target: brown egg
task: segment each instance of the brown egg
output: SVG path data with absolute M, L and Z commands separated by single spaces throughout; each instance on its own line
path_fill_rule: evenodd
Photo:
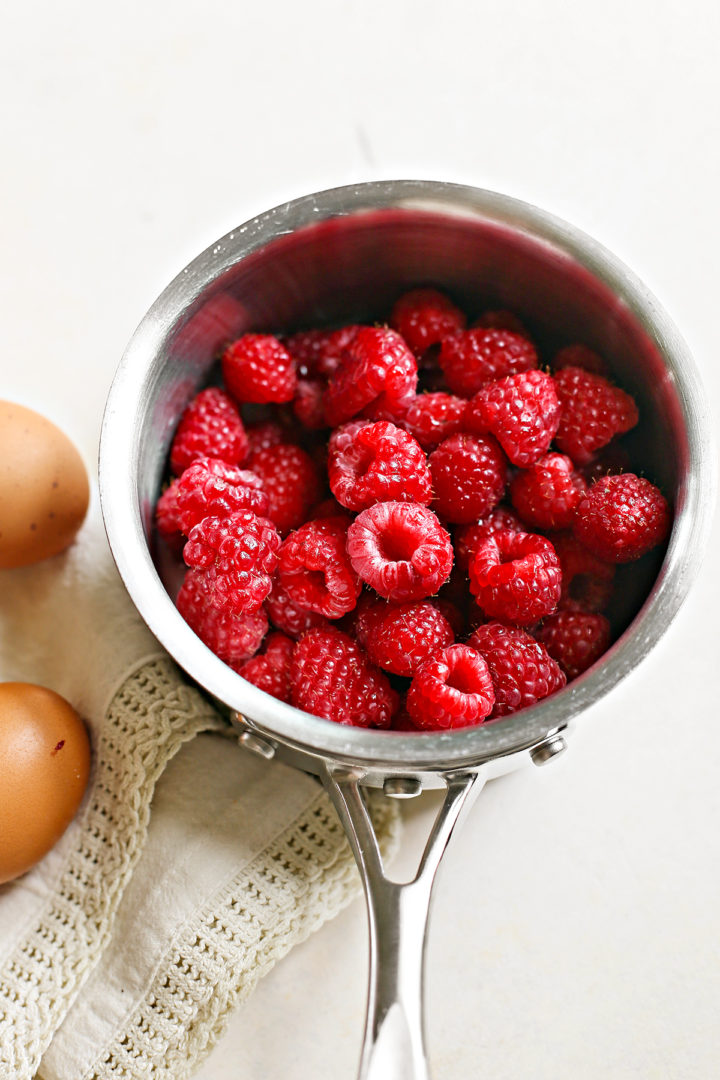
M 76 712 L 65 699 L 53 691 L 36 685 L 18 682 L 0 683 L 0 884 L 9 881 L 24 873 L 43 857 L 59 839 L 74 816 L 87 786 L 90 764 L 90 746 L 86 728 Z
M 0 569 L 19 567 L 40 561 L 65 549 L 73 540 L 84 519 L 88 507 L 89 491 L 87 472 L 78 452 L 64 433 L 48 420 L 32 410 L 16 404 L 0 400 Z

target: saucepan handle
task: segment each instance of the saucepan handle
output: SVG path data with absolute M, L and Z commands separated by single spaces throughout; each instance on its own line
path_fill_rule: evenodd
M 386 875 L 373 826 L 357 777 L 351 773 L 327 766 L 324 782 L 347 834 L 361 874 L 367 903 L 370 944 L 370 957 L 367 1011 L 358 1080 L 429 1080 L 424 1041 L 423 1004 L 423 969 L 430 903 L 433 885 L 439 864 L 462 810 L 468 807 L 483 785 L 483 778 L 477 773 L 450 774 L 444 777 L 447 789 L 445 799 L 434 823 L 415 878 L 407 883 L 396 883 Z

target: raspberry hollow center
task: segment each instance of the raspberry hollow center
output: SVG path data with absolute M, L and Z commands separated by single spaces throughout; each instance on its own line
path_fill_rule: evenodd
M 353 568 L 360 578 L 384 598 L 400 602 L 420 599 L 435 593 L 448 577 L 452 568 L 453 552 L 450 538 L 433 513 L 426 507 L 417 503 L 387 502 L 378 503 L 362 512 L 349 527 L 347 549 Z
M 474 694 L 478 692 L 478 677 L 474 666 L 469 665 L 463 656 L 450 669 L 446 683 L 448 687 L 457 691 L 462 694 Z
M 410 562 L 418 547 L 418 539 L 415 534 L 398 528 L 392 528 L 378 537 L 378 545 L 379 553 L 387 562 Z

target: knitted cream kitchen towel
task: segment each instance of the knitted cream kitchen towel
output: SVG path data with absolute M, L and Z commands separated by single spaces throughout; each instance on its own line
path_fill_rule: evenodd
M 29 1080 L 37 1072 L 47 1078 L 188 1076 L 218 1037 L 228 1013 L 276 959 L 347 902 L 358 883 L 343 836 L 316 781 L 279 765 L 258 764 L 222 734 L 228 728 L 202 695 L 190 687 L 138 618 L 113 567 L 94 500 L 90 517 L 70 551 L 37 566 L 0 574 L 0 676 L 48 685 L 68 698 L 87 720 L 93 745 L 93 767 L 88 792 L 78 815 L 56 847 L 29 874 L 0 888 L 0 1080 Z M 385 806 L 378 820 L 384 844 L 393 837 L 396 818 Z M 148 828 L 155 785 L 175 753 L 185 747 L 162 780 L 157 799 L 157 820 Z

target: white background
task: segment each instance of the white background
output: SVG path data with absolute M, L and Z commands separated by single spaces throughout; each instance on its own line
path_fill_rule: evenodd
M 103 402 L 117 361 L 136 323 L 162 287 L 195 253 L 256 212 L 298 194 L 363 179 L 413 177 L 466 182 L 520 196 L 572 221 L 610 247 L 641 276 L 669 310 L 694 351 L 717 415 L 720 387 L 717 249 L 720 238 L 720 156 L 717 126 L 720 17 L 711 3 L 629 2 L 446 3 L 313 0 L 295 4 L 99 2 L 43 0 L 6 8 L 0 29 L 0 290 L 0 396 L 28 404 L 53 418 L 72 436 L 93 468 Z M 440 879 L 428 957 L 428 1038 L 436 1080 L 474 1076 L 496 1080 L 708 1078 L 720 1073 L 720 870 L 720 721 L 717 703 L 718 530 L 694 593 L 658 647 L 635 675 L 581 719 L 567 755 L 544 770 L 527 770 L 489 786 L 449 854 Z M 204 1080 L 352 1077 L 359 1043 L 365 980 L 364 916 L 359 902 L 280 964 L 241 1011 L 199 1075 Z M 417 827 L 429 816 L 423 805 L 413 811 Z

